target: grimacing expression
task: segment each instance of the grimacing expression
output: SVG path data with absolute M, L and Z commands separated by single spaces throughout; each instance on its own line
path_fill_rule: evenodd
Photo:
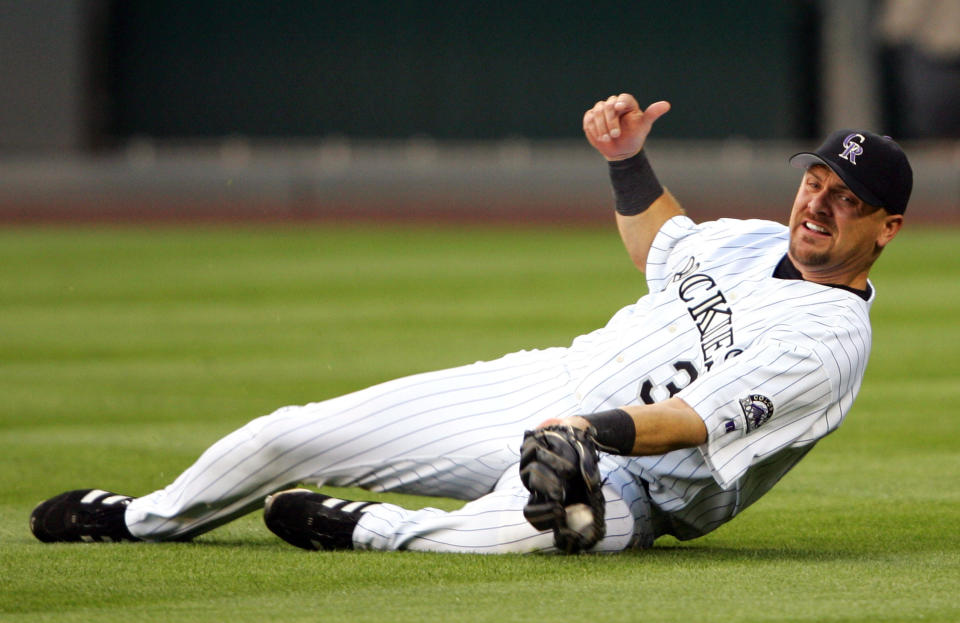
M 896 234 L 902 222 L 902 216 L 889 214 L 881 208 L 869 205 L 856 196 L 832 170 L 822 165 L 813 165 L 805 172 L 796 196 L 790 218 L 790 236 L 789 255 L 806 278 L 819 282 L 865 287 L 866 274 L 884 246 Z

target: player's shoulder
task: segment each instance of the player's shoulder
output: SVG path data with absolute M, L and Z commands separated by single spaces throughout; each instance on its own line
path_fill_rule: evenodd
M 771 253 L 776 255 L 785 252 L 789 238 L 787 227 L 777 222 L 758 219 L 737 219 L 727 218 L 697 223 L 689 219 L 682 220 L 678 217 L 670 220 L 669 227 L 662 230 L 664 237 L 654 242 L 656 246 L 669 247 L 670 253 L 692 254 L 702 261 L 707 261 L 711 257 L 721 258 L 725 261 L 734 258 L 746 261 L 755 261 Z
M 782 238 L 788 235 L 788 228 L 781 223 L 769 220 L 759 219 L 746 219 L 723 218 L 700 223 L 696 226 L 702 231 L 718 235 L 735 236 L 746 235 L 760 237 L 767 237 Z
M 788 231 L 784 225 L 771 221 L 756 219 L 737 219 L 727 218 L 697 223 L 686 216 L 677 216 L 665 223 L 654 240 L 647 259 L 647 278 L 650 291 L 659 291 L 665 284 L 664 279 L 675 273 L 682 265 L 692 261 L 699 266 L 711 266 L 714 270 L 731 271 L 747 271 L 765 267 L 787 251 Z
M 761 219 L 746 219 L 724 218 L 709 221 L 697 222 L 682 214 L 669 220 L 661 227 L 660 234 L 669 239 L 677 239 L 692 236 L 699 236 L 705 239 L 747 236 L 759 239 L 769 238 L 774 239 L 786 239 L 788 235 L 788 227 L 778 222 Z
M 772 316 L 775 320 L 767 331 L 767 336 L 805 345 L 823 356 L 839 350 L 844 351 L 848 357 L 864 360 L 869 353 L 872 339 L 872 331 L 869 313 L 870 303 L 851 291 L 804 281 L 779 281 L 775 297 L 778 305 L 771 305 Z

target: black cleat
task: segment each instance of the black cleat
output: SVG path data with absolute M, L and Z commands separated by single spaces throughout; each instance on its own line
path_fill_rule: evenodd
M 353 549 L 353 532 L 364 510 L 375 502 L 356 502 L 336 498 L 304 489 L 292 489 L 268 496 L 265 503 L 264 520 L 268 528 L 275 534 L 292 545 L 309 550 L 338 550 Z
M 139 541 L 129 531 L 124 520 L 125 509 L 134 498 L 96 489 L 85 489 L 66 492 L 39 504 L 32 513 L 30 519 L 30 528 L 36 538 L 44 542 L 96 542 Z

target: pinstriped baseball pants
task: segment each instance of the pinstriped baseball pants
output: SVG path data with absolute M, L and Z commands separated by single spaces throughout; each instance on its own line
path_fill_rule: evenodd
M 521 516 L 527 493 L 519 479 L 517 465 L 522 432 L 550 417 L 562 417 L 580 412 L 566 363 L 566 348 L 516 352 L 496 360 L 401 378 L 325 401 L 284 408 L 254 420 L 215 443 L 168 487 L 132 501 L 125 515 L 132 534 L 148 540 L 172 540 L 195 536 L 261 507 L 266 495 L 302 482 L 456 498 L 470 501 L 452 513 L 430 508 L 412 511 L 390 504 L 374 505 L 364 516 L 354 535 L 357 548 L 479 552 L 541 551 L 552 548 L 552 534 L 536 532 Z M 643 488 L 620 464 L 618 457 L 604 457 L 600 465 L 606 478 L 608 535 L 595 549 L 613 551 L 652 544 L 649 500 Z

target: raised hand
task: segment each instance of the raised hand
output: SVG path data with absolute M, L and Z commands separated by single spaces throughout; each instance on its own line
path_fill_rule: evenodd
M 592 108 L 585 112 L 583 119 L 583 129 L 589 143 L 608 160 L 612 161 L 626 159 L 638 153 L 642 148 L 654 122 L 671 109 L 669 102 L 661 101 L 650 104 L 646 110 L 641 110 L 635 98 L 627 93 L 622 93 L 597 102 Z

